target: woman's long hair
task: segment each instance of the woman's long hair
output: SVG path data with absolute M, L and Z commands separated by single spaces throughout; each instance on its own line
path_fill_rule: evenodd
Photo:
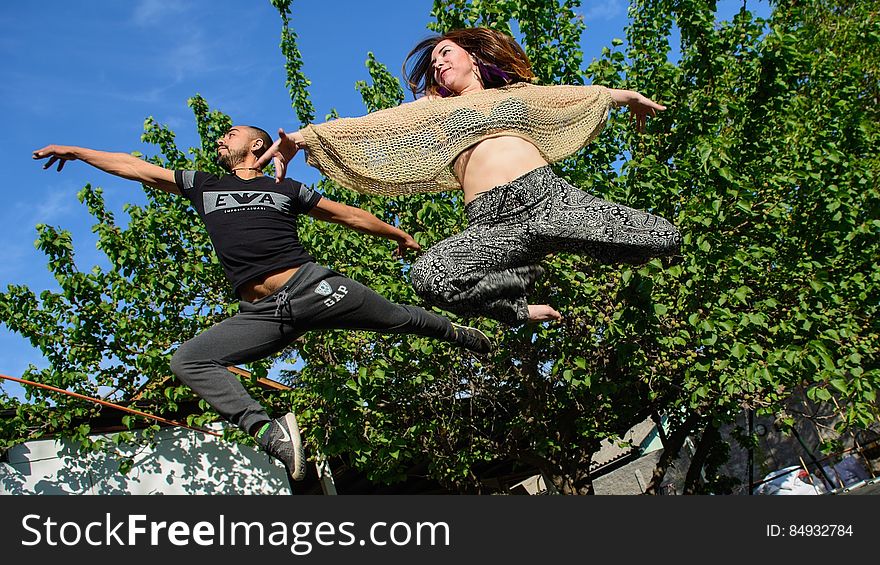
M 535 78 L 529 58 L 519 44 L 507 34 L 492 29 L 479 27 L 453 30 L 444 34 L 424 39 L 410 51 L 403 64 L 403 75 L 406 79 L 410 89 L 417 98 L 421 94 L 445 97 L 454 94 L 435 82 L 431 59 L 432 50 L 443 40 L 450 40 L 474 56 L 485 88 L 493 88 L 519 82 L 530 82 Z M 407 72 L 407 64 L 414 59 L 412 66 Z

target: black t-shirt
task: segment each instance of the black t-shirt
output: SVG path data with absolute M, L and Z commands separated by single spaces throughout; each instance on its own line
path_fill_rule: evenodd
M 246 180 L 233 175 L 216 176 L 205 172 L 176 170 L 174 176 L 177 186 L 188 199 L 204 222 L 222 266 L 237 296 L 243 283 L 282 268 L 295 267 L 315 260 L 300 244 L 297 231 L 296 217 L 311 210 L 321 200 L 321 195 L 301 183 L 287 178 L 278 184 L 272 177 L 262 176 Z

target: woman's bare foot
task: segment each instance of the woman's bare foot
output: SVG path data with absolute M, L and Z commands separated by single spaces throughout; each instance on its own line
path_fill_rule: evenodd
M 556 320 L 561 320 L 562 318 L 561 314 L 549 305 L 528 305 L 529 319 L 530 322 L 540 322 Z

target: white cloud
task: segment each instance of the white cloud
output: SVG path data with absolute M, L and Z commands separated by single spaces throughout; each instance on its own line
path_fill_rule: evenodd
M 628 2 L 624 0 L 601 0 L 587 1 L 587 9 L 583 16 L 586 21 L 595 20 L 611 20 L 626 15 Z
M 53 224 L 66 217 L 72 210 L 76 202 L 75 195 L 77 190 L 72 190 L 68 187 L 45 194 L 39 201 L 18 202 L 15 207 L 21 211 L 20 217 L 26 218 L 24 225 L 33 226 L 40 223 Z
M 166 0 L 140 0 L 135 7 L 132 19 L 135 25 L 145 27 L 155 25 L 168 20 L 172 16 L 179 14 L 185 11 L 185 6 L 180 2 L 170 2 Z
M 188 75 L 202 73 L 219 67 L 219 62 L 212 62 L 209 56 L 211 49 L 208 42 L 204 39 L 202 31 L 197 31 L 180 43 L 176 44 L 164 57 L 168 69 L 173 69 L 176 82 L 183 80 Z

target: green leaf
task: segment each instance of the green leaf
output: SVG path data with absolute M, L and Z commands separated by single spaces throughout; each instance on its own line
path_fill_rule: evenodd
M 834 388 L 843 393 L 847 393 L 848 389 L 847 382 L 842 379 L 831 379 L 829 382 Z

